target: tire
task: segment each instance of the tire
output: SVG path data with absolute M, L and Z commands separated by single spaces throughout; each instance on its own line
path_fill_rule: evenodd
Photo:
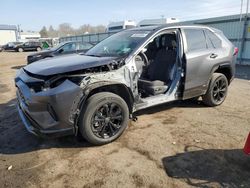
M 36 47 L 38 48 L 35 50 L 40 51 L 43 49 L 41 47 Z
M 24 51 L 23 48 L 18 48 L 18 52 L 23 52 Z
M 202 97 L 203 103 L 207 105 L 208 106 L 212 106 L 210 107 L 221 105 L 224 101 L 227 95 L 228 87 L 228 81 L 224 74 L 218 73 L 213 73 L 208 89 L 205 95 L 203 96 Z
M 90 143 L 96 145 L 101 145 L 109 143 L 113 141 L 119 137 L 127 127 L 129 119 L 129 110 L 126 102 L 119 96 L 115 94 L 108 92 L 101 92 L 91 96 L 86 102 L 85 106 L 82 111 L 80 116 L 79 129 L 84 139 L 86 139 Z

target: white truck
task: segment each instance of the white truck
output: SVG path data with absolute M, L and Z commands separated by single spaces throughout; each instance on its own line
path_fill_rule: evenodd
M 107 32 L 116 32 L 126 29 L 128 29 L 136 27 L 136 22 L 131 20 L 124 20 L 126 21 L 112 22 L 107 26 Z
M 162 18 L 160 19 L 145 19 L 141 21 L 137 24 L 137 28 L 138 27 L 153 26 L 162 25 L 170 23 L 174 23 L 179 22 L 179 19 L 175 18 Z

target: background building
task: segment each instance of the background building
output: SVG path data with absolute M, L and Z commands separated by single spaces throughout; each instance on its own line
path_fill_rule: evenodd
M 15 25 L 0 25 L 0 45 L 3 45 L 9 42 L 16 42 L 17 40 L 17 29 Z
M 17 39 L 21 42 L 25 42 L 29 41 L 36 40 L 40 39 L 41 37 L 40 33 L 31 31 L 27 31 L 29 32 L 20 32 L 19 35 L 19 39 Z

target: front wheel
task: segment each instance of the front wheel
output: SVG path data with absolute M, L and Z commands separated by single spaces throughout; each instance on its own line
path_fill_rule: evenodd
M 218 73 L 214 73 L 212 76 L 209 86 L 209 87 L 205 95 L 201 97 L 204 103 L 205 104 L 209 106 L 217 106 L 223 103 L 227 95 L 228 87 L 228 81 L 224 74 Z
M 123 132 L 126 128 L 128 123 L 129 117 L 129 112 L 127 104 L 121 97 L 115 94 L 108 92 L 101 92 L 91 96 L 87 101 L 85 105 L 86 105 L 81 114 L 80 119 L 79 125 L 79 129 L 83 137 L 89 142 L 95 145 L 101 145 L 109 143 L 113 141 L 119 137 Z

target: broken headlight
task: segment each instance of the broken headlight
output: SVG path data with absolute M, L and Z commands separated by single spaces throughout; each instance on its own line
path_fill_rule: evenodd
M 69 80 L 79 86 L 80 86 L 80 85 L 82 81 L 85 76 L 80 75 L 78 76 L 79 75 L 71 76 L 62 76 L 64 75 L 60 76 L 54 77 L 50 79 L 45 82 L 44 89 L 42 90 L 45 90 L 49 88 L 54 88 L 62 84 L 65 80 Z

